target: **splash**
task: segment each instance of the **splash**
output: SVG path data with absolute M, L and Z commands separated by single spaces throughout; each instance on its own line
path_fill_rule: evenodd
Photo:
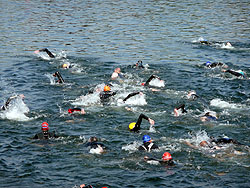
M 129 151 L 129 153 L 132 153 L 138 150 L 138 149 L 141 144 L 138 142 L 134 141 L 134 142 L 125 146 L 122 146 L 122 150 Z
M 23 101 L 20 97 L 19 97 L 12 101 L 7 110 L 0 114 L 0 116 L 2 119 L 6 119 L 18 121 L 28 121 L 33 119 L 34 118 L 30 118 L 24 114 L 28 113 L 30 111 L 26 104 Z
M 210 101 L 210 105 L 213 106 L 221 108 L 228 108 L 237 109 L 242 107 L 241 105 L 235 104 L 231 104 L 227 102 L 217 98 L 218 99 L 214 99 Z
M 149 85 L 157 87 L 164 87 L 165 85 L 165 84 L 164 80 L 154 79 L 151 81 L 150 81 Z

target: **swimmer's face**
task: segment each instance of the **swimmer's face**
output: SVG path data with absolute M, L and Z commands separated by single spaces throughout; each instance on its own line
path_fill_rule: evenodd
M 116 68 L 115 71 L 116 73 L 120 73 L 121 71 L 121 69 L 120 68 Z
M 199 145 L 202 147 L 208 147 L 208 145 L 207 141 L 202 141 L 202 143 L 201 141 Z

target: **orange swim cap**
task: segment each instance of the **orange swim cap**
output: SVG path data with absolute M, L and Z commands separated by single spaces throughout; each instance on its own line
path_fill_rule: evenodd
M 107 85 L 104 86 L 104 91 L 110 91 L 112 89 Z

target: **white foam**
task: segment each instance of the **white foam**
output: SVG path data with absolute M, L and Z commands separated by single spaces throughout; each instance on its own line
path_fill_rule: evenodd
M 154 79 L 150 81 L 149 84 L 149 85 L 157 87 L 164 87 L 165 85 L 165 84 L 164 80 Z
M 18 121 L 28 121 L 33 119 L 34 118 L 30 118 L 24 114 L 27 113 L 30 111 L 26 104 L 23 101 L 20 97 L 18 97 L 12 101 L 8 107 L 8 109 L 4 111 L 0 114 L 1 118 L 6 119 Z
M 122 146 L 122 150 L 129 151 L 129 153 L 131 153 L 138 150 L 139 146 L 142 145 L 138 142 L 135 141 L 131 144 L 129 144 L 125 146 Z
M 241 106 L 237 104 L 232 104 L 217 98 L 218 99 L 214 99 L 210 101 L 210 105 L 213 106 L 221 108 L 229 108 L 236 109 L 241 108 Z

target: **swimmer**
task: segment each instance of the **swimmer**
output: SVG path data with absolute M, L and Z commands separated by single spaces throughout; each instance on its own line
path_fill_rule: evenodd
M 217 120 L 217 118 L 216 114 L 215 114 L 211 112 L 206 112 L 204 116 L 200 117 L 200 120 L 204 122 L 204 121 L 208 121 L 215 120 L 213 121 Z
M 199 41 L 201 44 L 209 45 L 213 44 L 209 42 L 205 39 L 204 39 Z
M 68 108 L 68 113 L 71 114 L 76 114 L 76 113 L 84 115 L 85 114 L 86 114 L 85 110 L 82 108 L 70 108 L 69 110 Z
M 231 43 L 229 42 L 227 42 L 225 46 L 226 47 L 232 48 L 233 47 Z
M 143 145 L 142 145 L 137 149 L 140 150 L 147 151 L 149 152 L 154 149 L 159 149 L 159 147 L 155 144 L 153 143 L 151 137 L 148 135 L 144 135 L 142 139 L 143 139 Z
M 57 82 L 60 83 L 64 83 L 64 80 L 61 75 L 60 72 L 58 72 L 58 71 L 54 73 L 53 76 L 58 78 Z
M 245 77 L 245 73 L 241 70 L 235 71 L 231 69 L 228 70 L 222 69 L 222 72 L 226 72 L 227 74 L 227 72 L 237 77 Z
M 132 67 L 137 68 L 146 68 L 142 65 L 142 61 L 140 60 Z
M 204 65 L 208 68 L 222 67 L 227 68 L 228 66 L 223 63 L 219 62 L 216 62 L 212 63 L 209 61 L 207 61 Z
M 185 141 L 185 145 L 186 144 L 191 147 L 195 149 L 198 149 L 199 147 L 204 148 L 208 148 L 214 150 L 222 149 L 223 147 L 224 146 L 228 144 L 240 145 L 244 145 L 235 140 L 227 137 L 228 136 L 222 136 L 224 137 L 220 137 L 216 139 L 214 138 L 210 138 L 210 139 L 206 141 L 206 140 L 201 141 L 199 144 L 199 146 L 194 145 L 187 141 Z
M 137 122 L 133 122 L 129 124 L 129 129 L 130 131 L 139 132 L 141 123 L 142 123 L 142 119 L 144 119 L 148 120 L 148 121 L 152 127 L 153 124 L 154 126 L 155 121 L 154 123 L 154 120 L 149 118 L 143 114 L 140 114 L 139 118 L 138 118 Z
M 187 95 L 187 98 L 193 100 L 197 99 L 198 98 L 200 97 L 195 93 L 197 92 L 193 91 L 189 91 Z
M 93 136 L 95 137 L 90 137 L 87 144 L 86 143 L 86 148 L 87 146 L 90 150 L 94 150 L 95 152 L 96 153 L 100 153 L 98 154 L 103 153 L 104 153 L 106 149 L 106 146 L 105 148 L 104 144 L 97 142 L 99 141 L 97 137 Z
M 36 134 L 33 138 L 34 139 L 45 139 L 54 138 L 58 138 L 58 136 L 54 134 L 56 133 L 54 132 L 49 132 L 49 127 L 47 122 L 43 122 L 42 125 L 41 130 L 43 131 L 41 132 Z
M 117 79 L 118 77 L 122 77 L 121 69 L 120 68 L 116 68 L 112 74 L 111 77 L 112 81 L 113 80 Z
M 160 160 L 152 158 L 150 158 L 147 156 L 144 157 L 144 160 L 148 163 L 152 162 L 155 163 L 165 165 L 171 166 L 175 165 L 175 163 L 172 158 L 171 154 L 169 152 L 165 152 L 162 156 L 162 159 Z
M 55 57 L 47 48 L 43 48 L 45 49 L 37 50 L 33 53 L 37 53 L 36 54 L 40 52 L 46 52 L 50 58 L 55 58 Z
M 100 92 L 99 96 L 101 100 L 101 102 L 108 102 L 110 98 L 111 97 L 117 94 L 116 93 L 116 92 L 111 91 L 111 89 L 109 85 L 105 85 L 103 90 L 104 91 Z
M 18 98 L 19 96 L 22 100 L 26 97 L 22 94 L 18 95 L 16 95 L 9 97 L 5 103 L 1 108 L 1 110 L 7 110 L 11 102 L 12 101 Z
M 174 108 L 174 114 L 177 118 L 180 114 L 188 113 L 187 112 L 185 109 L 185 104 L 182 104 L 176 108 Z

